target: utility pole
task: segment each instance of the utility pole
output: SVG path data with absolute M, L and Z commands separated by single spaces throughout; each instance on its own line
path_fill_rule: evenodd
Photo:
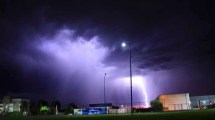
M 106 103 L 106 95 L 105 86 L 105 82 L 106 74 L 105 72 L 104 79 L 104 103 Z
M 133 104 L 132 95 L 133 97 L 132 92 L 132 72 L 131 59 L 132 58 L 131 53 L 131 45 L 129 44 L 130 58 L 130 89 L 131 99 L 130 97 L 131 101 L 131 116 L 133 113 Z
M 131 53 L 132 55 L 131 48 L 131 43 L 129 43 L 131 42 L 127 43 L 129 48 L 130 58 L 129 56 L 130 60 L 130 93 L 131 97 L 130 95 L 131 107 L 130 105 L 131 112 L 131 116 L 133 113 L 133 104 L 132 95 L 133 97 L 132 92 L 132 69 L 131 60 L 132 56 Z M 126 42 L 124 42 L 120 45 L 123 47 L 126 47 L 126 45 L 127 47 Z

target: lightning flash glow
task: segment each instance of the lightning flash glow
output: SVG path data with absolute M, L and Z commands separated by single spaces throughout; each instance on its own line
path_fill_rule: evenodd
M 145 107 L 147 108 L 150 107 L 148 99 L 148 96 L 146 90 L 146 86 L 145 79 L 141 76 L 136 76 L 132 77 L 133 88 L 138 88 L 139 91 L 143 91 L 139 93 L 142 93 L 143 97 L 142 99 L 143 99 L 145 103 Z M 130 78 L 128 77 L 121 79 L 128 85 L 130 85 Z

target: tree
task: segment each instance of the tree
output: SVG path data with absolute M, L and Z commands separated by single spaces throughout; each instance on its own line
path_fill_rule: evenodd
M 22 100 L 21 105 L 20 107 L 22 112 L 27 112 L 29 108 L 29 105 L 27 101 L 23 101 Z
M 55 114 L 61 110 L 61 103 L 59 101 L 55 100 L 51 102 L 51 113 L 54 114 Z
M 40 114 L 50 114 L 50 109 L 48 105 L 48 102 L 45 100 L 40 99 L 38 102 L 38 110 Z
M 35 115 L 39 114 L 37 111 L 36 101 L 35 103 L 35 101 L 31 101 L 30 104 L 30 113 L 31 115 Z
M 38 102 L 38 106 L 48 106 L 48 102 L 46 100 L 40 99 Z
M 158 100 L 153 100 L 150 102 L 152 110 L 156 112 L 159 112 L 163 111 L 163 107 L 162 103 Z
M 73 113 L 74 115 L 74 109 L 78 108 L 78 106 L 77 105 L 73 103 L 69 103 L 68 106 L 65 111 L 65 114 Z

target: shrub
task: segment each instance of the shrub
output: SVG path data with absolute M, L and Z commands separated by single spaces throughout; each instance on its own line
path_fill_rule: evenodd
M 22 116 L 22 112 L 14 111 L 16 112 L 9 112 L 5 114 L 8 116 Z
M 163 107 L 162 103 L 158 100 L 154 100 L 150 102 L 152 110 L 156 112 L 160 112 L 163 111 Z

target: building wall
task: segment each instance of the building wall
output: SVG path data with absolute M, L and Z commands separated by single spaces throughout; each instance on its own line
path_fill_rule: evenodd
M 123 114 L 131 112 L 130 111 L 130 109 L 125 109 L 121 108 L 119 109 L 109 109 L 108 112 L 110 114 Z
M 6 112 L 13 112 L 14 111 L 13 108 L 13 103 L 8 103 L 10 104 L 7 104 L 8 111 Z
M 163 105 L 164 111 L 168 111 L 181 110 L 189 110 L 191 109 L 190 104 L 190 100 L 189 93 L 184 93 L 180 94 L 173 94 L 161 95 L 160 94 L 159 99 Z
M 0 103 L 0 115 L 3 111 L 3 103 Z
M 11 101 L 10 100 L 10 96 L 5 96 L 3 99 L 3 111 L 8 112 L 9 112 L 9 104 Z
M 12 99 L 12 103 L 14 104 L 14 108 L 13 106 L 14 111 L 16 111 L 20 112 L 21 110 L 20 106 L 21 108 L 21 104 L 22 100 L 20 99 Z

